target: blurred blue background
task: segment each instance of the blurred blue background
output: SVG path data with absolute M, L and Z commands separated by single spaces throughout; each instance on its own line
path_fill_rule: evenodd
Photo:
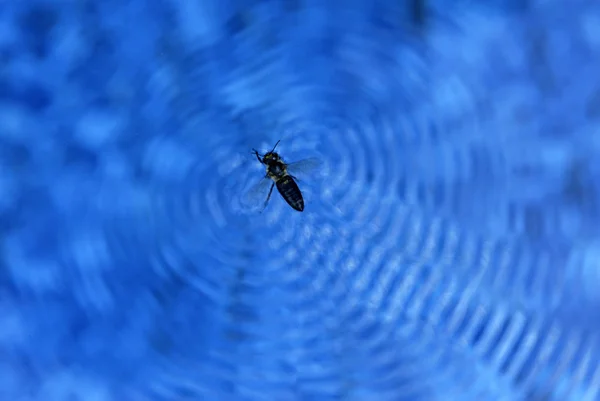
M 0 5 L 0 401 L 312 401 L 449 401 L 597 401 L 600 391 L 600 3 L 589 1 L 295 0 L 78 0 L 5 0 Z M 276 192 L 263 213 L 248 199 L 264 170 L 249 150 L 267 151 L 281 138 L 278 150 L 287 162 L 315 156 L 323 163 L 317 171 L 297 177 L 307 205 L 303 213 L 294 212 Z

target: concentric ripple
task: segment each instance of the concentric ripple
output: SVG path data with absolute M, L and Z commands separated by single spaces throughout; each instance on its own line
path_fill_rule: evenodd
M 397 398 L 399 389 L 404 389 L 402 397 L 425 397 L 426 387 L 405 384 L 415 380 L 412 375 L 398 374 L 416 369 L 415 360 L 393 358 L 384 344 L 398 342 L 397 336 L 382 337 L 382 333 L 397 330 L 392 327 L 373 328 L 375 312 L 360 306 L 364 295 L 352 287 L 366 271 L 359 261 L 370 260 L 370 265 L 376 266 L 394 255 L 394 246 L 385 242 L 389 234 L 386 230 L 396 195 L 394 178 L 403 171 L 388 150 L 401 148 L 394 141 L 393 122 L 380 121 L 385 114 L 372 96 L 387 97 L 386 93 L 371 94 L 367 88 L 375 83 L 362 83 L 352 71 L 340 71 L 353 81 L 362 98 L 350 101 L 348 111 L 337 117 L 338 112 L 326 104 L 312 104 L 309 112 L 290 119 L 291 112 L 273 106 L 282 115 L 274 131 L 282 141 L 279 152 L 292 160 L 293 154 L 286 149 L 294 145 L 294 138 L 301 136 L 303 141 L 319 140 L 320 149 L 331 149 L 326 160 L 329 174 L 317 182 L 316 196 L 307 198 L 307 209 L 303 215 L 291 214 L 283 202 L 274 199 L 263 217 L 254 216 L 256 232 L 250 234 L 255 244 L 271 254 L 272 262 L 241 274 L 235 303 L 251 303 L 259 290 L 263 292 L 261 312 L 251 312 L 257 305 L 233 308 L 247 311 L 224 332 L 237 334 L 229 340 L 238 340 L 235 355 L 231 345 L 217 348 L 212 356 L 217 360 L 252 360 L 254 366 L 260 359 L 261 375 L 246 375 L 243 361 L 236 364 L 237 380 L 231 380 L 232 372 L 215 373 L 219 380 L 236 382 L 243 393 L 259 399 L 261 386 L 267 386 L 283 396 L 310 397 L 312 379 L 328 383 L 321 394 L 334 396 L 340 392 L 371 391 L 373 396 Z M 234 191 L 249 188 L 239 183 L 250 179 L 248 164 L 256 162 L 248 155 L 245 163 L 237 164 L 239 158 L 233 156 L 235 162 L 223 167 L 210 177 L 205 192 L 203 216 L 210 216 L 209 222 L 215 233 L 214 242 L 205 245 L 226 250 L 219 262 L 228 268 L 236 265 L 234 256 L 238 253 L 229 239 L 236 217 L 231 211 L 244 215 L 244 207 L 238 200 L 243 194 Z M 297 371 L 295 375 L 298 384 L 289 395 L 288 384 L 280 378 L 281 365 L 304 366 L 310 359 L 319 361 L 319 372 Z M 312 85 L 292 92 L 307 93 L 309 99 L 321 93 L 332 99 L 346 94 Z M 342 357 L 345 346 L 361 341 L 361 351 L 340 366 L 334 362 Z M 369 361 L 369 370 L 351 373 L 352 385 L 338 382 L 348 378 L 338 370 L 345 365 L 355 371 L 363 359 Z M 250 71 L 244 70 L 243 81 L 257 81 L 262 74 L 282 69 L 280 60 L 273 67 L 262 66 L 253 79 L 247 78 Z M 212 147 L 208 152 L 216 160 L 232 161 L 231 152 Z M 355 50 L 353 42 L 344 48 L 346 57 L 364 52 L 360 40 Z M 274 365 L 264 360 L 268 351 L 260 344 L 269 345 L 269 351 L 280 355 Z M 273 138 L 260 144 L 263 148 L 277 141 Z M 387 374 L 388 379 L 382 381 L 376 371 Z M 254 181 L 264 174 L 255 168 Z M 390 74 L 394 75 L 393 60 L 389 60 Z M 367 246 L 369 240 L 382 244 Z M 221 255 L 216 248 L 210 255 Z M 341 64 L 353 65 L 343 58 Z M 342 325 L 347 328 L 342 332 L 337 328 Z M 277 303 L 270 307 L 269 298 Z M 370 54 L 377 53 L 375 49 L 369 49 Z M 185 368 L 199 372 L 198 368 Z
M 154 266 L 178 277 L 185 286 L 200 292 L 215 310 L 203 312 L 213 323 L 211 347 L 174 347 L 156 370 L 158 377 L 147 393 L 167 398 L 189 394 L 209 398 L 225 395 L 250 399 L 303 399 L 335 397 L 366 399 L 430 399 L 443 396 L 441 386 L 465 399 L 524 399 L 549 385 L 558 386 L 557 377 L 569 377 L 569 392 L 581 392 L 594 383 L 594 367 L 587 361 L 599 352 L 593 341 L 582 347 L 583 363 L 574 361 L 575 350 L 555 351 L 563 344 L 584 344 L 576 332 L 571 333 L 551 319 L 565 296 L 567 276 L 555 269 L 570 258 L 569 246 L 536 251 L 534 237 L 510 219 L 524 199 L 510 198 L 515 156 L 509 152 L 512 135 L 490 137 L 483 122 L 494 114 L 481 105 L 481 78 L 441 74 L 446 56 L 435 48 L 385 47 L 364 38 L 379 34 L 367 27 L 331 40 L 329 73 L 322 72 L 325 55 L 311 57 L 319 68 L 292 69 L 308 48 L 280 45 L 255 27 L 243 32 L 230 44 L 236 57 L 249 57 L 248 47 L 267 46 L 262 56 L 243 60 L 224 80 L 222 103 L 236 115 L 250 113 L 240 126 L 222 125 L 223 132 L 238 131 L 240 136 L 193 137 L 193 132 L 204 132 L 213 117 L 185 115 L 187 134 L 179 139 L 162 138 L 148 147 L 146 158 L 163 183 L 154 201 L 155 217 L 172 230 L 157 246 Z M 280 138 L 279 152 L 288 162 L 315 155 L 323 160 L 323 171 L 299 179 L 308 204 L 302 215 L 291 210 L 275 192 L 263 214 L 244 202 L 245 193 L 265 175 L 249 149 L 268 150 Z M 192 79 L 207 79 L 202 73 L 190 75 Z M 544 369 L 541 360 L 557 368 Z M 551 327 L 552 339 L 543 335 Z M 521 362 L 510 362 L 516 354 Z
M 587 221 L 598 217 L 597 142 L 583 126 L 583 110 L 559 117 L 576 84 L 560 69 L 566 54 L 548 44 L 543 51 L 530 42 L 564 43 L 565 38 L 548 27 L 529 28 L 527 11 L 505 15 L 490 6 L 438 8 L 437 2 L 348 2 L 335 6 L 317 2 L 250 2 L 244 5 L 154 0 L 143 6 L 137 2 L 87 4 L 62 16 L 44 6 L 24 20 L 31 31 L 39 19 L 48 31 L 61 18 L 85 21 L 99 37 L 93 46 L 71 44 L 82 28 L 55 32 L 62 46 L 77 46 L 81 66 L 62 77 L 65 94 L 84 93 L 85 107 L 64 95 L 44 110 L 42 95 L 23 112 L 3 112 L 4 94 L 0 95 L 0 188 L 6 193 L 0 204 L 2 242 L 0 303 L 9 313 L 1 318 L 0 352 L 15 362 L 0 362 L 0 386 L 37 400 L 80 398 L 87 392 L 73 389 L 76 378 L 99 400 L 412 400 L 599 400 L 600 346 L 597 330 L 599 281 L 597 228 Z M 250 150 L 269 151 L 279 139 L 278 153 L 289 163 L 313 156 L 322 162 L 316 171 L 296 175 L 307 205 L 301 214 L 289 207 L 275 189 L 265 210 L 260 212 L 268 191 L 252 193 L 266 173 Z M 48 120 L 48 135 L 27 145 L 18 133 L 37 130 L 36 118 Z M 552 15 L 564 7 L 550 1 L 530 7 Z M 38 75 L 16 63 L 6 70 L 20 77 Z M 533 64 L 545 64 L 544 79 L 531 79 Z M 594 47 L 589 20 L 581 36 L 592 37 L 577 53 Z M 149 32 L 128 26 L 132 19 L 147 22 Z M 54 117 L 77 110 L 78 123 Z M 0 59 L 11 38 L 0 34 Z M 568 104 L 580 109 L 594 100 L 577 99 Z M 595 65 L 592 54 L 576 61 L 582 65 Z M 14 87 L 0 79 L 0 88 L 14 94 Z M 22 376 L 36 377 L 35 387 L 24 384 Z M 36 42 L 37 58 L 49 43 Z

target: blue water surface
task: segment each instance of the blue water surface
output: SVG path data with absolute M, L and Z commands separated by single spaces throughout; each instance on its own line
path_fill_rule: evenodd
M 438 0 L 261 0 L 8 0 L 0 2 L 0 401 L 440 401 L 600 401 L 600 3 L 593 0 L 450 1 Z M 296 175 L 307 206 L 301 214 L 289 207 L 276 191 L 264 211 L 260 210 L 269 190 L 254 191 L 265 172 L 250 150 L 268 151 L 280 140 L 277 150 L 286 162 L 317 157 L 320 167 Z

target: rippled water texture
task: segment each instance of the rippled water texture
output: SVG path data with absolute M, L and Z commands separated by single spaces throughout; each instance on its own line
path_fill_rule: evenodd
M 229 1 L 190 0 L 16 1 L 0 2 L 0 401 L 259 401 L 449 401 L 600 401 L 600 6 L 594 0 L 478 2 L 345 0 Z M 265 173 L 250 149 L 266 152 L 281 138 L 277 150 L 287 162 L 313 157 L 322 163 L 318 170 L 296 176 L 307 206 L 302 214 L 291 209 L 276 191 L 261 214 L 265 191 L 254 205 L 247 195 Z

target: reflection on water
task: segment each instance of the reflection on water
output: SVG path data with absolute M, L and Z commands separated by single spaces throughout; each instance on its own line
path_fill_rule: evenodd
M 38 0 L 3 5 L 0 21 L 0 303 L 0 398 L 9 400 L 461 400 L 600 400 L 598 217 L 599 92 L 600 8 L 591 1 L 576 1 L 567 8 L 559 1 L 491 2 L 486 5 L 421 0 L 329 3 L 313 1 L 185 2 L 171 0 L 56 3 Z M 292 210 L 276 195 L 262 214 L 244 202 L 244 195 L 266 174 L 250 149 L 268 150 L 281 138 L 277 151 L 287 161 L 319 159 L 319 169 L 298 177 L 306 205 L 302 214 Z

